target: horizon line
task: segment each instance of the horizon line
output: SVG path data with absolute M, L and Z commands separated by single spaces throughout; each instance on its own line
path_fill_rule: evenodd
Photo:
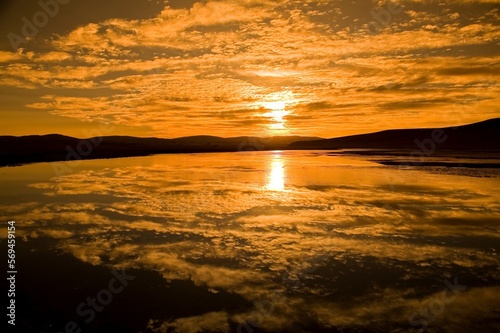
M 203 137 L 210 137 L 224 139 L 247 138 L 269 138 L 292 137 L 312 138 L 325 140 L 332 139 L 349 137 L 368 134 L 382 133 L 382 132 L 398 130 L 417 130 L 440 129 L 453 128 L 471 125 L 496 120 L 500 120 L 499 116 L 494 118 L 490 118 L 475 122 L 456 125 L 452 125 L 440 127 L 426 127 L 404 128 L 395 128 L 387 129 L 371 132 L 366 132 L 355 134 L 346 135 L 334 137 L 323 137 L 312 135 L 301 135 L 297 134 L 279 135 L 267 135 L 263 136 L 253 135 L 245 135 L 225 137 L 209 134 L 200 134 L 169 138 L 165 137 L 147 136 L 140 136 L 122 135 L 118 134 L 114 135 L 96 136 L 83 138 L 58 133 L 36 134 L 16 135 L 2 134 L 0 137 L 11 137 L 20 138 L 34 136 L 42 137 L 45 136 L 60 136 L 82 140 L 100 137 L 122 137 L 144 139 L 150 139 L 173 140 L 186 138 Z

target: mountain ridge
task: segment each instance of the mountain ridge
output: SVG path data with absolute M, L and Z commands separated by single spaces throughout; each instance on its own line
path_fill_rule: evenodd
M 95 137 L 83 139 L 57 134 L 18 136 L 0 136 L 0 166 L 18 165 L 27 163 L 125 157 L 142 156 L 157 154 L 192 153 L 229 152 L 260 150 L 333 150 L 354 148 L 369 149 L 394 149 L 419 151 L 428 156 L 428 152 L 452 151 L 459 152 L 486 151 L 500 154 L 500 117 L 479 122 L 454 127 L 434 128 L 398 129 L 326 139 L 316 137 L 294 136 L 275 136 L 267 137 L 243 136 L 226 138 L 207 135 L 201 135 L 167 139 L 151 137 L 147 138 L 128 136 L 117 136 Z
M 286 149 L 291 142 L 298 141 L 317 140 L 322 138 L 317 137 L 295 136 L 271 137 L 264 138 L 249 136 L 226 138 L 205 135 L 184 137 L 171 139 L 155 138 L 143 138 L 128 136 L 116 136 L 94 137 L 82 139 L 56 134 L 48 134 L 46 135 L 11 136 L 0 136 L 0 166 L 18 165 L 27 163 L 77 160 L 84 159 L 116 158 L 121 157 L 144 156 L 156 154 L 185 153 L 232 152 L 254 150 L 275 150 Z
M 290 144 L 290 149 L 340 149 L 355 148 L 378 149 L 421 149 L 423 145 L 433 145 L 429 142 L 434 142 L 434 151 L 443 150 L 500 150 L 500 118 L 494 118 L 478 122 L 464 125 L 439 128 L 392 129 L 370 133 L 347 136 L 327 139 L 294 142 Z

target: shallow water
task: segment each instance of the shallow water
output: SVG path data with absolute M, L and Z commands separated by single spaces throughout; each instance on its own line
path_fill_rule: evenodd
M 301 332 L 418 332 L 491 332 L 500 330 L 500 274 L 499 270 L 500 176 L 491 170 L 433 168 L 384 166 L 371 161 L 371 156 L 335 156 L 313 151 L 285 151 L 171 155 L 64 163 L 66 174 L 57 177 L 51 162 L 0 169 L 2 220 L 16 220 L 20 265 L 19 306 L 18 323 L 36 331 L 64 331 L 65 324 L 73 320 L 83 332 L 207 331 L 236 332 L 280 331 Z M 137 277 L 91 318 L 76 311 L 79 304 L 109 285 L 113 269 L 126 271 Z

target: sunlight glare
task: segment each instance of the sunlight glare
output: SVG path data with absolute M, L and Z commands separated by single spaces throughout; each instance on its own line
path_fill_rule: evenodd
M 278 155 L 273 155 L 273 159 L 270 165 L 270 171 L 268 181 L 266 188 L 273 191 L 283 191 L 285 186 L 285 177 L 284 164 L 280 154 L 276 154 Z
M 264 107 L 271 110 L 275 111 L 284 110 L 286 106 L 286 102 L 282 101 L 275 101 L 271 102 L 268 102 L 264 103 Z
M 264 115 L 268 117 L 274 122 L 270 126 L 271 129 L 276 130 L 285 130 L 285 119 L 282 118 L 290 113 L 285 110 L 286 102 L 282 101 L 275 101 L 271 102 L 264 103 L 264 106 L 271 111 Z

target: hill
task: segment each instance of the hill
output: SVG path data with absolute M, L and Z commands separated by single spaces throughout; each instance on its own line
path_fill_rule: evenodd
M 329 149 L 365 148 L 368 149 L 391 149 L 420 150 L 425 153 L 444 151 L 500 151 L 500 118 L 495 118 L 485 121 L 456 127 L 436 128 L 404 129 L 387 130 L 379 132 L 335 138 L 309 141 L 300 141 L 291 143 L 289 149 L 316 149 L 320 150 Z
M 82 139 L 55 134 L 22 136 L 0 136 L 0 166 L 13 165 L 36 162 L 66 161 L 81 159 L 93 159 L 140 156 L 156 154 L 181 153 L 226 152 L 257 150 L 313 150 L 348 149 L 399 150 L 416 150 L 428 156 L 438 152 L 462 156 L 475 152 L 485 152 L 496 155 L 500 153 L 500 117 L 480 122 L 456 127 L 384 130 L 380 132 L 327 139 L 315 137 L 281 136 L 263 138 L 245 136 L 229 138 L 202 135 L 172 139 L 150 138 L 142 138 L 126 136 L 111 136 Z
M 317 140 L 321 138 L 315 137 L 287 136 L 262 138 L 256 137 L 246 137 L 224 138 L 213 136 L 195 136 L 172 139 L 150 138 L 143 138 L 124 136 L 111 136 L 82 139 L 55 134 L 48 135 L 34 135 L 17 137 L 13 136 L 0 136 L 0 166 L 13 165 L 36 162 L 67 161 L 72 160 L 143 156 L 155 154 L 176 153 L 225 152 L 230 152 L 254 150 L 275 150 L 286 149 L 290 143 L 297 141 Z

